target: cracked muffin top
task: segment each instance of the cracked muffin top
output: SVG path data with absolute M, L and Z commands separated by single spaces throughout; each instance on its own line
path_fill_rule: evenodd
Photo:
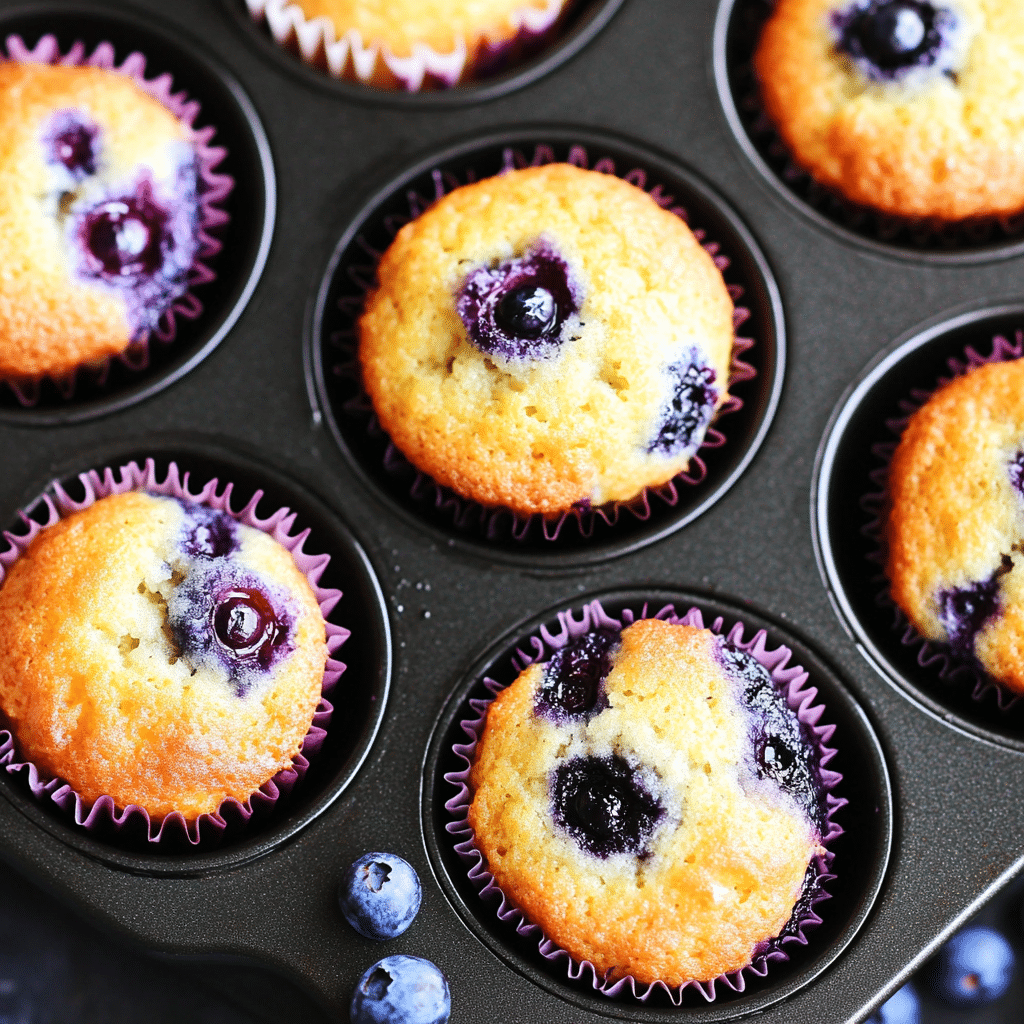
M 324 622 L 313 592 L 288 551 L 270 536 L 208 507 L 139 492 L 107 497 L 43 530 L 0 586 L 0 708 L 21 755 L 46 773 L 65 779 L 88 803 L 109 794 L 118 806 L 140 805 L 156 820 L 175 810 L 190 820 L 213 811 L 229 796 L 242 802 L 293 760 L 308 730 L 319 699 L 327 652 Z

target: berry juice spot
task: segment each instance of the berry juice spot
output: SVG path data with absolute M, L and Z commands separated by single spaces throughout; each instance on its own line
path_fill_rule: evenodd
M 826 813 L 824 790 L 817 767 L 816 753 L 804 727 L 792 710 L 767 671 L 754 656 L 725 641 L 720 648 L 720 659 L 728 674 L 741 688 L 743 702 L 750 712 L 749 736 L 753 753 L 754 771 L 758 778 L 772 781 L 793 798 L 820 831 L 824 828 Z
M 186 505 L 182 504 L 185 512 L 184 535 L 181 546 L 184 552 L 191 557 L 222 558 L 234 552 L 239 548 L 236 523 L 232 517 L 223 512 L 197 505 Z
M 223 561 L 212 562 L 201 557 L 190 565 L 184 579 L 167 601 L 168 626 L 179 657 L 195 671 L 206 668 L 225 673 L 240 697 L 263 679 L 278 659 L 291 650 L 294 621 L 286 609 L 287 600 L 252 574 Z
M 844 11 L 833 14 L 833 25 L 839 50 L 851 57 L 860 71 L 873 82 L 895 82 L 916 69 L 934 68 L 941 72 L 953 71 L 953 39 L 958 28 L 957 20 L 951 9 L 923 0 L 858 0 Z
M 990 578 L 964 587 L 941 591 L 938 596 L 939 620 L 947 632 L 950 646 L 961 656 L 970 656 L 973 648 L 974 637 L 1000 609 L 999 592 L 1000 588 L 999 579 L 1013 568 L 1013 561 L 1008 555 L 1004 555 L 1000 566 Z
M 664 813 L 661 803 L 646 789 L 638 773 L 616 754 L 608 757 L 575 757 L 554 769 L 552 783 L 553 816 L 557 825 L 564 829 L 584 851 L 602 858 L 621 853 L 642 856 L 655 826 Z
M 1018 493 L 1024 495 L 1024 451 L 1018 451 L 1008 465 L 1008 473 L 1011 484 Z
M 232 656 L 240 661 L 256 661 L 263 670 L 269 667 L 274 651 L 286 638 L 285 630 L 266 594 L 255 588 L 236 588 L 221 594 L 215 602 L 212 613 L 212 626 L 214 634 L 219 642 Z
M 110 200 L 91 210 L 84 218 L 80 230 L 80 240 L 95 274 L 105 278 L 130 278 L 154 275 L 162 265 L 166 238 L 167 212 L 150 199 L 134 196 L 121 199 Z
M 79 110 L 58 111 L 51 120 L 44 134 L 44 144 L 48 163 L 63 165 L 76 182 L 96 173 L 98 143 L 97 142 L 98 129 Z
M 456 306 L 471 342 L 482 352 L 509 360 L 534 360 L 551 357 L 565 340 L 563 326 L 568 318 L 578 312 L 580 304 L 578 290 L 571 281 L 568 265 L 544 243 L 539 243 L 525 255 L 490 268 L 482 267 L 472 272 L 464 281 L 456 297 Z
M 541 688 L 537 695 L 535 711 L 559 724 L 573 719 L 587 721 L 609 705 L 601 685 L 611 670 L 613 653 L 620 641 L 620 632 L 612 630 L 602 629 L 580 636 L 555 653 L 545 668 Z
M 648 453 L 672 456 L 695 453 L 701 444 L 714 412 L 719 392 L 714 386 L 716 371 L 703 363 L 697 350 L 692 349 L 687 361 L 672 364 L 667 368 L 673 379 L 672 395 L 660 411 L 657 423 L 657 435 L 647 449 Z

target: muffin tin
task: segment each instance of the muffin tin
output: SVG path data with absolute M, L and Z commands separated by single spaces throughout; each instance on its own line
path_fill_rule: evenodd
M 140 456 L 175 461 L 295 509 L 311 533 L 306 549 L 333 555 L 327 583 L 345 591 L 337 616 L 351 628 L 329 746 L 295 797 L 249 834 L 214 851 L 157 855 L 83 833 L 0 777 L 0 856 L 100 927 L 169 957 L 247 962 L 267 989 L 278 975 L 288 1016 L 345 1020 L 352 987 L 367 965 L 390 952 L 429 956 L 450 976 L 455 1021 L 526 1019 L 579 1024 L 604 1020 L 721 1021 L 758 1013 L 763 1021 L 815 1022 L 864 1018 L 959 922 L 1019 872 L 1024 854 L 1023 744 L 1017 718 L 957 696 L 899 655 L 877 624 L 859 500 L 888 403 L 982 336 L 1024 328 L 1018 247 L 984 242 L 934 253 L 834 224 L 779 182 L 746 133 L 733 83 L 744 81 L 743 48 L 730 41 L 741 12 L 767 6 L 757 0 L 584 0 L 564 42 L 504 79 L 448 94 L 387 95 L 326 79 L 275 48 L 238 1 L 0 3 L 0 32 L 113 41 L 120 57 L 136 47 L 204 105 L 200 121 L 216 122 L 237 183 L 217 280 L 203 296 L 209 316 L 166 350 L 168 362 L 98 393 L 25 411 L 12 402 L 0 407 L 0 521 L 17 528 L 19 508 L 31 510 L 50 481 Z M 711 1003 L 610 1000 L 550 969 L 478 904 L 454 861 L 439 808 L 459 710 L 486 672 L 508 673 L 510 652 L 540 624 L 597 596 L 610 605 L 670 601 L 766 629 L 771 642 L 790 645 L 830 708 L 848 798 L 824 922 L 790 961 Z M 743 286 L 756 376 L 737 386 L 745 408 L 720 422 L 726 443 L 708 454 L 708 476 L 677 503 L 587 537 L 489 537 L 418 501 L 382 469 L 379 440 L 345 410 L 356 396 L 336 373 L 335 342 L 373 260 L 349 255 L 404 204 L 475 165 L 497 169 L 509 148 L 529 161 L 545 147 L 560 158 L 576 147 L 663 186 L 732 261 L 725 278 Z M 426 888 L 421 913 L 408 933 L 382 947 L 356 936 L 337 912 L 334 890 L 344 866 L 369 849 L 392 849 L 414 864 Z

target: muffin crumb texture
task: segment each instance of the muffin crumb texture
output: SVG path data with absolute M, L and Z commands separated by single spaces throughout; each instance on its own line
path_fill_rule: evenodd
M 324 622 L 311 589 L 287 550 L 269 536 L 206 507 L 138 492 L 110 496 L 42 531 L 10 571 L 0 590 L 0 707 L 13 733 L 19 755 L 67 782 L 89 804 L 106 793 L 121 807 L 140 805 L 156 820 L 175 810 L 190 820 L 215 810 L 229 796 L 242 802 L 289 764 L 300 748 L 319 700 L 327 652 Z
M 629 499 L 685 470 L 727 393 L 733 332 L 732 303 L 720 273 L 685 223 L 641 190 L 614 176 L 552 163 L 542 167 L 513 171 L 453 191 L 400 231 L 378 267 L 379 287 L 369 297 L 359 326 L 362 379 L 383 427 L 407 459 L 437 482 L 482 505 L 541 515 Z
M 89 66 L 67 66 L 1 61 L 0 74 L 0 241 L 5 263 L 0 281 L 0 377 L 13 380 L 66 377 L 83 365 L 95 365 L 155 332 L 165 311 L 187 290 L 189 273 L 198 249 L 197 160 L 191 130 L 126 74 Z
M 796 160 L 815 180 L 840 192 L 849 200 L 896 216 L 954 222 L 972 218 L 1005 216 L 1024 210 L 1024 8 L 1015 0 L 779 0 L 761 36 L 754 62 L 766 111 Z
M 984 364 L 940 387 L 910 419 L 891 462 L 888 479 L 889 509 L 886 528 L 887 568 L 892 597 L 924 638 L 948 644 L 956 656 L 979 665 L 987 675 L 1016 693 L 1024 692 L 1024 457 L 1024 360 Z
M 674 986 L 711 979 L 747 966 L 787 926 L 801 897 L 811 861 L 823 853 L 824 797 L 813 744 L 762 666 L 709 631 L 645 618 L 621 631 L 600 631 L 572 641 L 546 664 L 531 665 L 491 704 L 470 775 L 473 800 L 468 817 L 478 847 L 503 894 L 549 938 L 578 960 L 592 962 L 599 978 L 632 978 Z

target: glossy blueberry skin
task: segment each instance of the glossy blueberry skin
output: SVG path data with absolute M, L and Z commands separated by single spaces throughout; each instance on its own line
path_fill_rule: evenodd
M 551 788 L 553 818 L 558 826 L 566 831 L 582 850 L 600 858 L 623 853 L 643 856 L 652 833 L 665 812 L 657 798 L 648 791 L 640 775 L 619 755 L 613 754 L 607 757 L 578 756 L 561 763 L 552 773 Z
M 370 852 L 357 859 L 345 872 L 339 887 L 339 903 L 346 920 L 360 934 L 369 939 L 384 940 L 395 938 L 405 932 L 414 920 L 421 904 L 422 890 L 417 874 L 409 863 L 397 855 L 383 852 Z
M 557 651 L 545 667 L 542 684 L 535 702 L 535 711 L 559 724 L 574 720 L 588 721 L 609 705 L 603 686 L 604 680 L 611 671 L 613 654 L 620 641 L 621 633 L 615 630 L 599 629 L 582 635 Z
M 911 983 L 907 983 L 892 996 L 873 1014 L 868 1018 L 865 1024 L 920 1024 L 921 1019 L 920 1008 L 920 1001 L 916 991 Z
M 881 82 L 896 82 L 913 70 L 934 68 L 942 72 L 951 72 L 952 49 L 950 43 L 958 28 L 957 20 L 951 11 L 940 3 L 933 3 L 928 0 L 857 0 L 844 10 L 832 15 L 839 50 L 849 55 L 864 74 L 871 80 Z
M 692 349 L 684 360 L 670 365 L 667 371 L 672 380 L 672 393 L 659 415 L 656 435 L 647 448 L 648 453 L 669 456 L 692 455 L 700 446 L 713 416 L 718 397 L 718 391 L 714 384 L 717 375 L 714 369 L 705 365 L 698 350 Z
M 968 1007 L 984 1005 L 999 999 L 1009 988 L 1015 967 L 1015 954 L 1005 938 L 991 928 L 976 926 L 964 929 L 945 944 L 931 963 L 928 974 L 934 994 L 948 1004 L 958 1007 Z
M 972 653 L 975 636 L 981 631 L 989 620 L 999 613 L 1001 605 L 999 578 L 1012 570 L 1012 559 L 1004 554 L 1001 566 L 989 579 L 971 584 L 966 587 L 941 591 L 938 596 L 939 619 L 948 634 L 950 646 L 961 656 L 968 656 Z
M 351 1024 L 444 1024 L 449 1020 L 451 1008 L 449 987 L 445 975 L 431 962 L 422 958 L 405 955 L 397 955 L 380 960 L 366 971 L 356 986 L 350 1006 Z

